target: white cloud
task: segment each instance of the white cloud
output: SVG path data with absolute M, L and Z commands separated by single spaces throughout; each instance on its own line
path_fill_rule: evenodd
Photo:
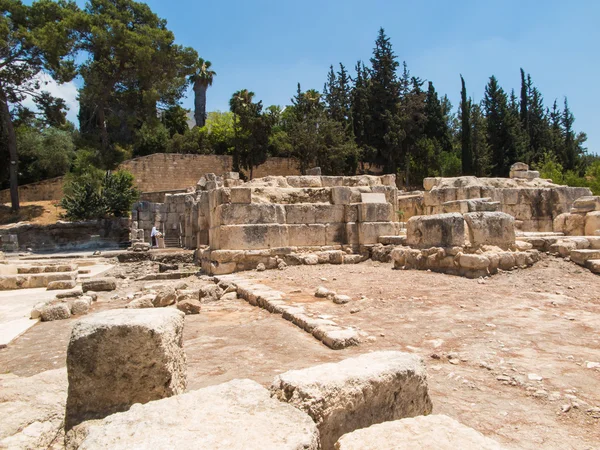
M 37 76 L 40 81 L 40 92 L 45 91 L 49 92 L 54 97 L 62 98 L 65 102 L 68 108 L 67 115 L 67 119 L 78 126 L 78 121 L 79 103 L 77 99 L 78 92 L 76 84 L 74 82 L 70 82 L 62 84 L 58 84 L 53 78 L 46 74 L 42 73 Z M 23 105 L 31 109 L 35 110 L 36 106 L 31 97 L 28 97 L 23 103 Z

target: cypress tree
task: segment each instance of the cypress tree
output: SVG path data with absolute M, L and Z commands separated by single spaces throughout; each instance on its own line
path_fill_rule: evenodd
M 361 163 L 375 163 L 375 153 L 369 145 L 368 138 L 368 128 L 370 123 L 369 106 L 369 74 L 367 69 L 360 60 L 355 67 L 356 74 L 351 94 L 351 104 L 352 126 L 354 136 L 357 144 L 361 150 Z
M 484 99 L 483 104 L 487 121 L 487 141 L 490 148 L 491 156 L 491 175 L 500 177 L 508 175 L 508 171 L 505 166 L 506 150 L 505 121 L 508 108 L 506 95 L 503 89 L 499 85 L 495 76 L 491 76 L 489 81 L 485 89 Z
M 574 170 L 576 169 L 578 153 L 573 129 L 574 117 L 569 108 L 567 99 L 565 96 L 564 103 L 564 108 L 562 116 L 562 124 L 564 136 L 564 143 L 565 161 L 566 163 L 564 167 L 567 170 Z
M 461 95 L 460 117 L 461 125 L 460 131 L 461 139 L 461 145 L 462 151 L 461 155 L 462 165 L 462 175 L 474 175 L 473 164 L 473 156 L 471 138 L 471 125 L 470 121 L 471 113 L 471 101 L 467 98 L 466 84 L 464 79 L 461 74 L 461 86 L 462 84 Z
M 489 147 L 487 142 L 486 129 L 486 121 L 479 104 L 474 104 L 471 109 L 472 139 L 472 145 L 474 169 L 474 174 L 478 177 L 488 176 L 490 169 L 490 160 Z

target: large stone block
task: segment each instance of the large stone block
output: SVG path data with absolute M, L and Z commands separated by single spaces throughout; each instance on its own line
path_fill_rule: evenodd
M 186 359 L 182 344 L 184 319 L 184 314 L 174 309 L 119 309 L 99 313 L 80 320 L 73 326 L 67 352 L 67 364 L 69 384 L 65 421 L 66 431 L 83 421 L 103 418 L 108 415 L 127 410 L 135 403 L 144 403 L 185 392 L 186 383 Z
M 360 203 L 358 206 L 358 216 L 360 222 L 393 222 L 395 213 L 393 205 L 389 203 Z
M 282 205 L 272 204 L 241 204 L 229 203 L 218 206 L 216 214 L 217 220 L 220 225 L 271 224 L 283 224 L 286 222 L 285 217 L 285 211 Z
M 231 188 L 230 192 L 231 198 L 231 203 L 238 204 L 251 204 L 251 188 L 237 187 L 235 188 Z
M 394 236 L 399 234 L 399 222 L 358 222 L 359 243 L 362 245 L 378 244 L 380 236 Z
M 287 177 L 287 181 L 290 187 L 297 188 L 315 188 L 322 187 L 322 182 L 320 176 L 310 176 L 291 176 Z
M 337 363 L 325 364 L 302 370 L 289 371 L 276 377 L 271 387 L 272 396 L 280 400 L 291 404 L 308 414 L 315 422 L 319 430 L 323 450 L 331 450 L 338 439 L 346 433 L 378 423 L 431 413 L 432 405 L 428 393 L 425 367 L 421 357 L 405 353 L 390 351 L 383 351 L 366 354 Z
M 554 219 L 553 227 L 555 232 L 563 233 L 567 236 L 581 236 L 585 234 L 585 221 L 586 217 L 584 214 L 574 213 L 565 213 L 558 216 Z
M 94 291 L 92 292 L 108 291 L 112 291 L 116 289 L 117 285 L 115 278 L 98 278 L 94 279 L 86 280 L 82 282 L 82 288 L 83 292 Z
M 396 450 L 476 450 L 503 450 L 502 446 L 495 441 L 445 415 L 431 415 L 410 418 L 378 424 L 346 434 L 340 438 L 335 447 L 336 450 L 379 450 L 392 448 Z
M 287 225 L 288 237 L 288 246 L 324 246 L 327 242 L 327 226 L 324 224 L 305 224 L 301 225 Z
M 352 203 L 352 189 L 349 187 L 331 187 L 331 203 L 337 205 L 346 205 Z
M 577 199 L 574 201 L 573 206 L 574 212 L 578 212 L 585 213 L 593 211 L 600 211 L 600 196 L 586 196 Z
M 469 239 L 472 246 L 490 245 L 506 249 L 515 243 L 515 218 L 503 212 L 476 212 L 464 214 L 464 218 L 468 226 Z
M 286 220 L 288 224 L 314 224 L 337 223 L 344 221 L 344 205 L 314 204 L 290 204 L 285 206 Z
M 255 224 L 251 225 L 238 225 L 222 226 L 218 228 L 218 236 L 211 235 L 211 246 L 215 249 L 228 249 L 235 250 L 244 249 L 248 250 L 265 249 L 275 247 L 284 247 L 288 246 L 288 226 L 275 224 Z M 213 241 L 213 237 L 218 239 L 218 246 L 214 246 Z
M 465 222 L 462 214 L 453 213 L 448 214 L 441 214 L 429 216 L 416 216 L 409 219 L 407 223 L 407 245 L 420 248 L 463 246 L 465 241 Z
M 598 231 L 600 231 L 600 211 L 594 211 L 588 213 L 585 218 L 585 236 L 596 236 Z
M 307 414 L 285 403 L 270 398 L 268 390 L 251 380 L 234 380 L 227 383 L 198 390 L 174 397 L 155 401 L 142 405 L 136 405 L 128 411 L 110 416 L 101 421 L 82 423 L 67 435 L 67 449 L 109 449 L 113 450 L 144 449 L 244 450 L 249 449 L 274 450 L 319 450 L 319 435 L 315 424 Z

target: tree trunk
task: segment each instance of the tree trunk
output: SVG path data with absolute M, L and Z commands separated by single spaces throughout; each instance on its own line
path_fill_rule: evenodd
M 9 172 L 10 176 L 10 186 L 11 206 L 12 212 L 16 212 L 20 209 L 18 186 L 18 159 L 16 137 L 15 131 L 13 126 L 8 103 L 8 99 L 4 90 L 0 85 L 0 116 L 7 134 L 7 142 L 10 160 Z
M 199 81 L 196 81 L 194 85 L 194 95 L 195 93 L 194 103 L 195 109 L 194 114 L 196 125 L 199 127 L 203 127 L 206 122 L 206 96 L 207 86 L 203 84 Z
M 106 120 L 104 108 L 104 102 L 100 102 L 98 106 L 98 113 L 97 118 L 100 128 L 102 153 L 105 157 L 108 150 L 109 142 L 107 129 L 106 124 Z

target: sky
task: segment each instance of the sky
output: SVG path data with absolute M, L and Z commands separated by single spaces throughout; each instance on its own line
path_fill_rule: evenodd
M 587 146 L 590 152 L 600 154 L 600 78 L 600 2 L 596 0 L 505 0 L 492 2 L 484 0 L 430 0 L 426 2 L 398 0 L 302 0 L 222 0 L 213 2 L 194 0 L 148 0 L 148 4 L 161 17 L 168 21 L 168 26 L 175 34 L 177 43 L 195 48 L 202 57 L 212 62 L 217 75 L 207 95 L 207 111 L 226 110 L 232 93 L 241 89 L 251 90 L 266 105 L 288 105 L 299 81 L 304 89 L 322 89 L 329 66 L 342 62 L 351 70 L 358 60 L 369 61 L 379 27 L 384 28 L 400 61 L 406 61 L 411 74 L 432 82 L 440 95 L 447 94 L 456 108 L 460 97 L 460 73 L 464 76 L 469 94 L 476 101 L 481 101 L 488 78 L 494 74 L 505 89 L 519 92 L 521 67 L 532 76 L 533 82 L 541 91 L 548 107 L 557 99 L 561 105 L 565 96 L 576 119 L 575 128 L 588 134 Z M 72 85 L 54 86 L 55 92 L 64 90 L 72 109 L 68 118 L 75 121 L 77 106 Z M 182 105 L 193 108 L 193 97 L 190 91 Z

